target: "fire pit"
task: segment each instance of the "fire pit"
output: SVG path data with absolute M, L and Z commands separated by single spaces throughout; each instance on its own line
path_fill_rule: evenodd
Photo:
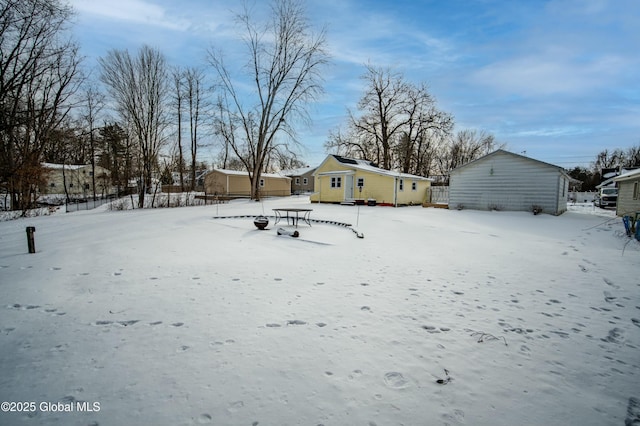
M 260 230 L 264 230 L 268 224 L 269 223 L 269 219 L 265 216 L 257 216 L 254 220 L 254 225 Z

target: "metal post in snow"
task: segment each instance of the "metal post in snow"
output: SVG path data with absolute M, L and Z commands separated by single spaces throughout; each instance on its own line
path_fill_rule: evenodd
M 358 202 L 357 205 L 357 216 L 356 227 L 360 226 L 359 225 L 359 218 L 360 206 L 360 202 Z M 359 199 L 362 199 L 362 186 L 359 186 Z
M 35 252 L 35 243 L 34 239 L 35 227 L 31 226 L 30 226 L 26 228 L 28 246 L 28 250 L 30 254 L 36 253 Z

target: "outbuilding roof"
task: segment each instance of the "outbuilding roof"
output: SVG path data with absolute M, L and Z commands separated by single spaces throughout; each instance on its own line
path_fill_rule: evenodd
M 613 180 L 617 182 L 619 181 L 623 181 L 635 179 L 639 177 L 640 177 L 640 168 L 638 168 L 638 169 L 630 171 L 626 173 L 620 175 L 614 178 Z
M 497 155 L 502 154 L 506 154 L 512 156 L 516 158 L 524 159 L 538 164 L 542 166 L 548 167 L 556 170 L 572 181 L 576 181 L 577 180 L 568 175 L 565 169 L 559 166 L 555 165 L 525 156 L 518 154 L 513 153 L 502 149 L 499 149 L 484 156 L 469 162 L 450 171 L 450 174 L 455 173 L 467 167 L 475 164 Z

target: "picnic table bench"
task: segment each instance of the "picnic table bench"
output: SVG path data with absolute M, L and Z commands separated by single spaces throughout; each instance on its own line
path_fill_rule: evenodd
M 286 218 L 288 224 L 293 224 L 297 228 L 299 220 L 300 218 L 307 224 L 311 227 L 310 218 L 310 214 L 314 209 L 298 208 L 278 208 L 273 210 L 275 214 L 275 221 L 274 225 L 278 223 L 281 219 Z

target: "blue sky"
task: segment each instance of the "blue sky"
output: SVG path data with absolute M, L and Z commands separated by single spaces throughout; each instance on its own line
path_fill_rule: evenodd
M 470 128 L 490 132 L 510 150 L 565 167 L 589 164 L 602 149 L 626 148 L 640 144 L 640 0 L 398 0 L 394 1 L 338 0 L 307 0 L 306 7 L 314 28 L 326 27 L 331 63 L 326 72 L 325 95 L 311 110 L 312 125 L 298 129 L 303 159 L 311 165 L 319 163 L 326 155 L 322 146 L 330 129 L 345 123 L 347 108 L 354 108 L 363 91 L 361 77 L 366 63 L 392 68 L 414 83 L 427 83 L 440 108 L 455 115 L 457 130 Z M 69 0 L 78 13 L 73 31 L 90 66 L 110 49 L 128 49 L 134 53 L 143 43 L 160 49 L 174 65 L 206 65 L 206 49 L 213 45 L 232 56 L 242 51 L 239 34 L 233 24 L 233 11 L 240 10 L 242 2 L 231 0 Z M 258 15 L 267 8 L 267 1 L 255 1 L 254 6 Z

